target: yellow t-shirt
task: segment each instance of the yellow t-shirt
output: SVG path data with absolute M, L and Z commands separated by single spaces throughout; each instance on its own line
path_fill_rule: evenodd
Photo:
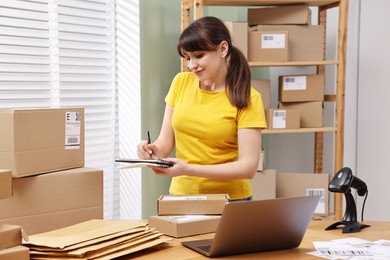
M 238 147 L 237 132 L 238 128 L 265 128 L 266 124 L 263 105 L 260 93 L 251 88 L 251 106 L 239 112 L 236 107 L 231 105 L 224 90 L 217 92 L 210 92 L 200 89 L 198 79 L 192 72 L 183 72 L 177 74 L 173 80 L 165 101 L 174 108 L 172 120 L 172 125 L 175 135 L 176 157 L 190 164 L 203 165 L 221 164 L 238 160 Z M 173 177 L 170 188 L 170 193 L 177 195 L 227 193 L 231 199 L 243 199 L 252 195 L 250 181 L 246 179 L 232 180 L 218 180 L 199 177 L 183 176 Z

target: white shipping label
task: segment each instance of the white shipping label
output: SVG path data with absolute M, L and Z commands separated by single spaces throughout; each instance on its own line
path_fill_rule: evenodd
M 81 129 L 81 113 L 79 112 L 65 112 L 65 149 L 69 150 L 74 149 L 80 149 L 81 137 L 80 139 Z
M 307 77 L 305 76 L 285 76 L 284 79 L 283 90 L 287 91 L 290 90 L 306 90 L 307 86 Z
M 179 222 L 197 221 L 201 220 L 210 219 L 210 216 L 202 215 L 183 215 L 181 216 L 174 216 L 170 217 L 171 219 L 176 221 Z
M 282 129 L 286 128 L 286 110 L 276 110 L 274 111 L 273 112 L 272 119 L 273 125 L 272 123 L 272 128 L 277 129 Z
M 326 212 L 325 193 L 325 189 L 321 188 L 307 188 L 306 191 L 306 196 L 314 196 L 319 195 L 321 196 L 314 213 L 319 214 L 325 214 Z
M 261 43 L 261 48 L 266 49 L 281 49 L 286 48 L 286 35 L 284 34 L 262 34 Z
M 207 200 L 207 196 L 165 196 L 161 199 L 164 200 L 181 200 L 179 201 L 184 200 Z

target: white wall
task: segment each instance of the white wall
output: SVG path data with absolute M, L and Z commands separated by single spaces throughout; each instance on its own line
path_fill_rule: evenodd
M 390 43 L 390 33 L 388 26 L 390 23 L 390 16 L 387 14 L 390 9 L 390 1 L 386 0 L 378 0 L 374 1 L 366 0 L 360 0 L 361 5 L 360 10 L 360 22 L 359 37 L 358 68 L 356 72 L 358 82 L 358 86 L 357 149 L 357 169 L 356 174 L 367 183 L 369 192 L 364 215 L 366 220 L 390 220 L 390 208 L 389 204 L 390 194 L 388 188 L 390 181 L 389 167 L 390 134 L 390 108 L 388 107 L 390 94 L 390 87 L 388 83 L 390 69 L 390 55 L 389 51 Z M 363 203 L 363 198 L 358 198 L 359 206 Z

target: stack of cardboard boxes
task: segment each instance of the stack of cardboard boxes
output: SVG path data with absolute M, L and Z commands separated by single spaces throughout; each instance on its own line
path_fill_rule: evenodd
M 248 22 L 225 22 L 230 30 L 234 43 L 244 54 L 250 62 L 258 62 L 272 65 L 273 62 L 289 62 L 320 61 L 324 60 L 324 25 L 311 25 L 311 9 L 307 6 L 294 5 L 292 6 L 284 6 L 261 8 L 248 8 Z M 269 129 L 283 129 L 314 128 L 323 126 L 324 75 L 281 75 L 278 82 L 279 88 L 278 107 L 269 107 L 269 91 L 264 87 L 265 81 L 253 80 L 252 84 L 262 95 Z
M 324 74 L 316 74 L 314 75 L 289 75 L 279 76 L 279 109 L 289 111 L 294 110 L 298 111 L 299 115 L 297 124 L 303 128 L 319 128 L 323 126 L 323 112 L 324 90 Z M 292 119 L 287 117 L 287 121 Z
M 323 174 L 307 173 L 280 173 L 273 169 L 265 169 L 262 160 L 260 160 L 259 167 L 257 172 L 251 181 L 253 192 L 253 199 L 257 200 L 271 199 L 287 197 L 318 195 L 322 196 L 315 211 L 315 217 L 323 218 L 329 215 L 329 193 L 328 189 L 329 179 L 329 174 L 321 173 Z
M 149 226 L 169 236 L 176 237 L 176 238 L 215 232 L 225 205 L 230 200 L 229 195 L 225 194 L 202 194 L 200 195 L 192 195 L 182 196 L 164 195 L 160 196 L 157 201 L 157 208 L 158 216 L 149 216 L 148 221 Z
M 0 260 L 8 260 L 13 259 L 22 260 L 26 260 L 30 259 L 29 254 L 29 248 L 22 246 L 22 231 L 20 226 L 10 225 L 4 224 L 0 224 Z
M 316 61 L 324 59 L 324 27 L 321 25 L 311 25 L 311 9 L 307 6 L 279 6 L 281 7 L 257 8 L 252 8 L 248 9 L 248 25 L 250 28 L 248 38 L 248 58 L 250 62 L 255 61 L 267 62 L 276 61 Z
M 0 169 L 1 187 L 0 192 L 6 191 L 6 195 L 0 201 L 0 224 L 10 224 L 20 226 L 29 235 L 40 233 L 64 227 L 95 218 L 101 219 L 103 215 L 103 171 L 99 169 L 84 167 L 84 110 L 80 108 L 50 108 L 46 109 L 0 109 Z

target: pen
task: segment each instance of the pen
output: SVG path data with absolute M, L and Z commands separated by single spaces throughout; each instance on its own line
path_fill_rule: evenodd
M 151 139 L 150 132 L 148 129 L 147 134 L 147 143 L 150 144 L 151 144 Z M 152 158 L 153 152 L 151 152 L 153 151 L 149 152 L 149 156 L 151 160 Z

